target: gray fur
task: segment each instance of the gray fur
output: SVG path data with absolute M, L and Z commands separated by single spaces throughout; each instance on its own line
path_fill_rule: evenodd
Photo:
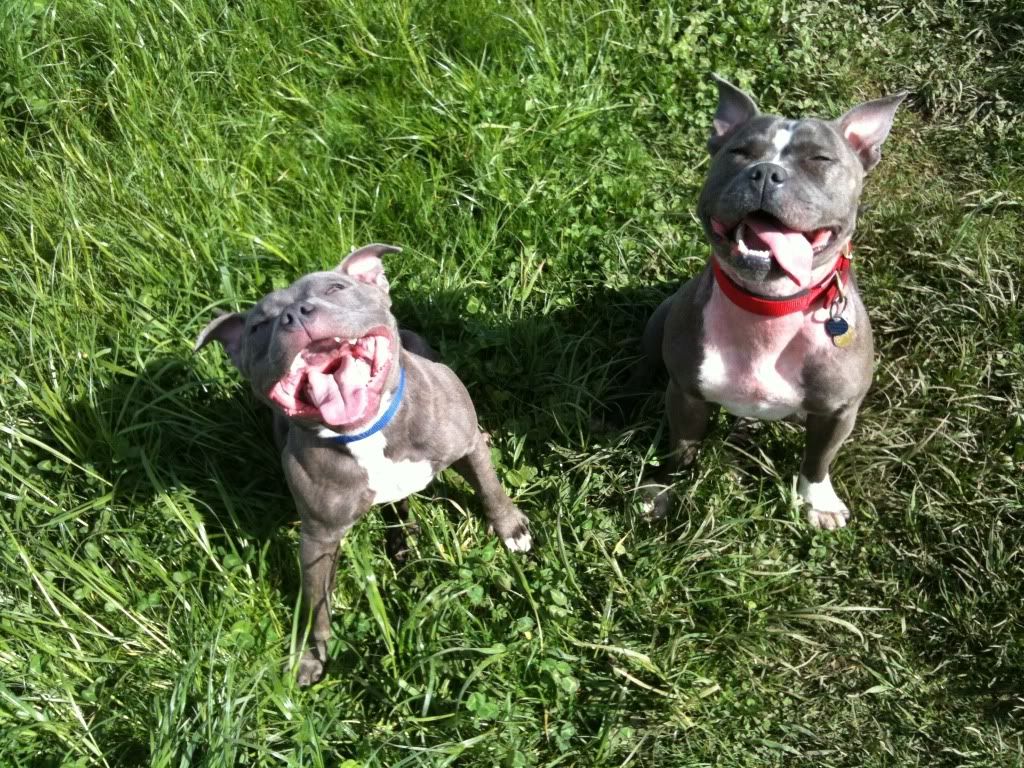
M 407 372 L 404 398 L 393 420 L 382 430 L 385 458 L 396 466 L 402 462 L 428 462 L 432 476 L 453 465 L 476 490 L 481 499 L 490 528 L 512 549 L 523 550 L 530 548 L 527 517 L 517 509 L 501 487 L 491 463 L 488 445 L 478 426 L 476 413 L 468 392 L 452 370 L 436 361 L 436 354 L 420 336 L 399 329 L 390 309 L 389 286 L 381 268 L 352 276 L 353 263 L 375 265 L 382 254 L 399 252 L 393 246 L 371 245 L 355 251 L 335 270 L 308 274 L 285 288 L 266 295 L 247 311 L 215 318 L 198 336 L 196 350 L 213 341 L 221 343 L 258 398 L 275 409 L 275 436 L 281 449 L 282 466 L 301 518 L 301 555 L 304 611 L 311 621 L 309 644 L 298 664 L 297 676 L 300 685 L 308 685 L 322 678 L 330 629 L 330 601 L 339 544 L 344 534 L 372 507 L 375 492 L 368 486 L 368 473 L 354 456 L 352 447 L 331 442 L 320 435 L 321 422 L 286 416 L 266 394 L 288 370 L 293 358 L 313 340 L 356 337 L 382 326 L 392 335 L 396 358 Z M 392 365 L 384 390 L 393 394 L 398 382 L 399 365 Z
M 734 86 L 716 77 L 720 95 L 708 146 L 713 157 L 698 201 L 698 214 L 715 257 L 732 280 L 752 293 L 773 298 L 793 294 L 792 284 L 771 256 L 734 253 L 728 238 L 712 229 L 713 217 L 730 230 L 752 213 L 765 212 L 792 228 L 807 231 L 830 228 L 835 234 L 827 247 L 813 256 L 814 269 L 836 262 L 839 250 L 853 233 L 864 176 L 877 162 L 894 114 L 905 93 L 862 104 L 835 121 L 812 118 L 792 119 L 759 113 L 753 99 Z M 661 357 L 670 376 L 666 399 L 672 445 L 670 470 L 691 463 L 719 405 L 702 396 L 698 379 L 705 353 L 704 311 L 715 289 L 710 263 L 657 309 L 644 332 L 644 350 L 649 357 Z M 868 317 L 851 272 L 847 315 L 857 330 L 855 341 L 843 350 L 809 353 L 803 361 L 801 410 L 806 414 L 807 442 L 801 472 L 811 483 L 827 480 L 828 467 L 851 430 L 860 404 L 871 385 L 874 347 Z M 654 512 L 664 515 L 669 505 L 668 492 L 655 485 Z M 780 128 L 790 132 L 784 152 L 772 143 Z M 834 518 L 835 527 L 845 524 L 845 519 Z

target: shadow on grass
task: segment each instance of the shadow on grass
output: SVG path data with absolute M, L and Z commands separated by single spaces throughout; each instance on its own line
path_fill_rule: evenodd
M 187 354 L 154 357 L 143 368 L 118 374 L 68 409 L 77 434 L 76 460 L 93 466 L 103 476 L 118 482 L 118 494 L 149 498 L 174 489 L 189 488 L 207 511 L 224 505 L 224 493 L 255 501 L 260 514 L 250 514 L 240 508 L 231 514 L 242 534 L 261 539 L 291 513 L 267 516 L 265 509 L 288 498 L 272 439 L 270 411 L 256 402 L 242 380 L 225 362 L 223 379 L 204 379 L 197 369 L 197 356 Z M 579 304 L 509 321 L 465 313 L 468 296 L 461 292 L 428 295 L 404 294 L 396 296 L 394 310 L 402 327 L 421 333 L 440 351 L 443 361 L 455 370 L 471 392 L 484 428 L 538 439 L 538 445 L 571 432 L 568 425 L 583 426 L 630 395 L 621 388 L 639 354 L 638 339 L 650 311 L 676 287 L 668 284 L 644 289 L 595 289 Z M 217 356 L 217 346 L 199 354 Z M 659 418 L 657 413 L 644 414 L 641 419 Z
M 287 517 L 287 497 L 270 434 L 270 413 L 256 407 L 241 388 L 222 388 L 215 382 L 200 382 L 190 357 L 159 356 L 147 363 L 143 369 L 116 376 L 102 388 L 94 390 L 90 400 L 76 403 L 69 410 L 72 421 L 83 431 L 93 427 L 94 439 L 81 442 L 84 449 L 75 457 L 115 483 L 115 494 L 121 501 L 145 504 L 160 496 L 188 489 L 206 521 L 226 530 L 232 528 L 250 538 L 264 540 Z M 243 503 L 226 506 L 230 496 Z M 276 506 L 280 507 L 278 514 L 267 514 Z
M 67 406 L 69 434 L 52 443 L 68 446 L 73 459 L 111 482 L 118 505 L 142 508 L 165 496 L 193 503 L 209 536 L 269 546 L 275 563 L 294 563 L 293 538 L 279 534 L 282 525 L 297 521 L 272 437 L 270 410 L 256 402 L 248 388 L 225 361 L 221 378 L 209 379 L 193 354 L 155 356 L 139 369 L 122 369 L 91 389 L 89 397 Z M 551 444 L 568 445 L 583 453 L 594 422 L 606 415 L 605 406 L 638 353 L 636 341 L 652 308 L 675 287 L 666 285 L 639 290 L 595 289 L 579 304 L 509 321 L 465 312 L 469 295 L 461 292 L 425 295 L 398 292 L 394 311 L 402 326 L 424 334 L 461 378 L 474 398 L 482 426 L 500 439 L 525 440 L 524 460 L 540 464 Z M 298 575 L 285 565 L 284 592 L 294 594 L 298 588 Z M 653 411 L 637 418 L 653 431 L 661 414 Z M 213 346 L 201 355 L 216 356 L 220 351 Z M 476 511 L 477 505 L 467 492 L 466 502 Z M 461 491 L 454 489 L 454 499 L 462 503 Z
M 631 430 L 645 438 L 655 435 L 663 416 L 663 380 L 638 393 L 625 387 L 639 354 L 639 336 L 650 313 L 678 284 L 663 284 L 644 288 L 595 288 L 576 304 L 512 320 L 465 312 L 469 296 L 462 292 L 433 293 L 397 292 L 394 310 L 402 327 L 423 334 L 465 383 L 474 400 L 482 427 L 499 440 L 523 441 L 522 461 L 542 467 L 552 446 L 586 455 L 592 438 Z M 292 546 L 276 533 L 282 524 L 298 521 L 273 441 L 271 412 L 255 400 L 245 383 L 225 361 L 223 378 L 209 379 L 200 374 L 197 355 L 154 357 L 142 369 L 119 374 L 68 410 L 80 436 L 76 458 L 115 483 L 116 496 L 141 505 L 176 491 L 187 491 L 210 532 L 264 544 Z M 773 440 L 761 447 L 784 466 L 798 461 L 784 441 Z M 221 352 L 214 346 L 200 354 L 215 357 Z M 293 559 L 285 549 L 274 556 Z

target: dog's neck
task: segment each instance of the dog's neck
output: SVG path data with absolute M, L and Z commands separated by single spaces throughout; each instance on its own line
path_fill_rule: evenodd
M 743 281 L 723 265 L 716 257 L 712 256 L 712 270 L 718 288 L 733 303 L 745 310 L 758 315 L 777 317 L 802 311 L 820 305 L 825 307 L 840 294 L 849 274 L 851 247 L 848 240 L 840 249 L 835 259 L 816 268 L 812 273 L 812 279 L 809 287 L 795 294 L 764 293 L 764 283 L 757 283 L 752 289 L 750 281 Z M 776 284 L 782 282 L 777 280 L 769 283 Z

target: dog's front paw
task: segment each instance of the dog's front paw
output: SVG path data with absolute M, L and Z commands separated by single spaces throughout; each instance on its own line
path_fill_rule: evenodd
M 501 519 L 493 521 L 490 527 L 491 532 L 497 534 L 509 550 L 515 552 L 526 552 L 530 550 L 532 545 L 532 539 L 529 529 L 529 521 L 525 514 L 514 507 L 502 516 Z
M 850 517 L 850 512 L 847 506 L 835 493 L 828 475 L 821 481 L 816 483 L 809 480 L 801 474 L 798 480 L 797 492 L 804 503 L 808 505 L 807 518 L 810 525 L 816 529 L 833 530 L 845 527 Z
M 510 551 L 519 552 L 528 552 L 532 546 L 532 538 L 529 531 L 524 531 L 516 537 L 503 538 L 503 542 Z
M 672 508 L 673 500 L 671 486 L 664 485 L 659 483 L 652 482 L 637 488 L 641 498 L 641 510 L 648 521 L 653 522 L 661 520 L 667 517 Z
M 313 650 L 307 650 L 300 660 L 296 673 L 296 680 L 299 686 L 304 688 L 312 685 L 320 681 L 324 675 L 324 664 L 322 660 L 316 657 Z
M 849 518 L 849 511 L 844 509 L 839 511 L 829 511 L 819 510 L 811 508 L 807 512 L 807 519 L 811 526 L 818 529 L 829 530 L 833 530 L 845 527 Z

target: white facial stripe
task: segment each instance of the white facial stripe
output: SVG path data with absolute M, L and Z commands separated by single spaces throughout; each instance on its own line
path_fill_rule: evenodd
M 768 162 L 778 162 L 784 149 L 791 141 L 793 133 L 788 127 L 783 127 L 776 130 L 772 143 L 776 151 L 774 157 Z

